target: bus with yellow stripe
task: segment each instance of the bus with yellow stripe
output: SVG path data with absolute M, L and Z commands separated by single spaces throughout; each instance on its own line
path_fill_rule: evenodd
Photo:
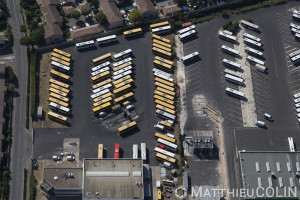
M 68 123 L 67 119 L 68 121 L 68 118 L 67 117 L 60 115 L 51 111 L 49 111 L 48 114 L 49 119 L 54 120 L 60 122 L 64 124 Z
M 104 152 L 103 148 L 103 144 L 99 144 L 98 147 L 98 159 L 102 159 L 103 157 L 103 150 Z
M 70 81 L 70 76 L 64 74 L 60 72 L 53 70 L 52 71 L 51 69 L 50 74 L 52 77 L 60 79 L 66 81 Z
M 166 98 L 173 101 L 174 100 L 174 96 L 172 96 L 157 90 L 154 91 L 155 95 L 156 95 Z
M 70 105 L 67 103 L 52 97 L 49 97 L 48 101 L 56 103 L 65 107 L 68 107 Z
M 111 79 L 107 79 L 107 80 L 101 82 L 93 85 L 92 88 L 95 89 L 96 89 L 102 86 L 112 82 L 112 80 Z
M 123 95 L 119 97 L 114 99 L 114 100 L 116 104 L 129 99 L 133 97 L 134 96 L 132 92 L 130 92 L 128 93 Z
M 96 103 L 104 99 L 112 96 L 112 93 L 109 92 L 105 94 L 94 99 L 93 98 L 94 103 Z
M 174 92 L 175 89 L 174 88 L 161 83 L 156 81 L 154 84 L 158 87 L 160 87 L 170 91 Z
M 165 85 L 172 87 L 176 86 L 174 84 L 174 83 L 167 81 L 158 77 L 156 77 L 155 80 L 156 81 L 164 84 Z
M 163 106 L 159 104 L 156 104 L 156 108 L 159 109 L 160 109 L 169 113 L 173 115 L 177 114 L 175 113 L 177 112 L 173 110 Z
M 174 62 L 163 58 L 158 56 L 155 56 L 155 60 L 157 60 L 165 63 L 172 66 L 175 66 L 175 63 Z
M 168 99 L 161 96 L 155 94 L 154 97 L 154 99 L 158 99 L 159 100 L 167 103 L 171 105 L 174 105 L 174 101 L 172 101 Z
M 129 131 L 130 130 L 134 129 L 137 125 L 138 124 L 134 121 L 130 122 L 129 124 L 122 126 L 118 128 L 118 133 L 121 134 L 122 134 Z
M 94 108 L 95 107 L 100 106 L 100 105 L 105 103 L 110 102 L 113 100 L 112 97 L 108 97 L 108 98 L 103 99 L 95 103 L 93 103 Z
M 55 61 L 64 65 L 68 67 L 70 67 L 71 64 L 70 63 L 63 60 L 55 57 L 51 57 L 51 60 L 54 61 Z
M 120 84 L 120 83 L 125 81 L 131 78 L 131 76 L 129 75 L 126 76 L 113 82 L 113 84 L 114 86 Z
M 164 161 L 167 161 L 173 164 L 177 163 L 176 162 L 176 159 L 169 157 L 160 153 L 156 153 L 156 159 Z
M 120 83 L 116 85 L 115 86 L 116 90 L 117 89 L 127 84 L 129 84 L 133 82 L 133 79 L 129 78 L 131 79 L 125 80 L 126 81 Z
M 110 102 L 106 102 L 108 103 L 105 103 L 93 108 L 92 110 L 95 115 L 99 113 L 100 112 L 104 111 L 110 108 L 111 108 L 112 104 Z
M 166 43 L 171 44 L 171 40 L 165 38 L 157 35 L 156 34 L 152 34 L 152 38 L 155 39 L 162 41 Z
M 92 77 L 92 82 L 95 83 L 96 83 L 103 80 L 104 79 L 108 78 L 110 76 L 110 72 L 108 71 L 106 71 L 102 73 Z
M 130 60 L 129 62 L 125 63 L 114 68 L 113 69 L 114 72 L 122 69 L 133 64 L 132 63 Z
M 123 32 L 124 37 L 126 38 L 141 34 L 142 34 L 142 29 L 140 28 L 136 28 L 138 29 L 134 29 Z
M 70 90 L 62 87 L 55 84 L 50 84 L 50 88 L 53 88 L 61 91 L 65 93 L 69 94 Z
M 60 54 L 68 58 L 71 58 L 71 54 L 68 53 L 61 50 L 55 48 L 54 50 L 53 48 L 53 52 Z
M 175 106 L 173 105 L 171 105 L 158 99 L 156 99 L 155 102 L 157 104 L 159 104 L 170 109 L 174 110 L 175 108 Z
M 111 55 L 112 54 L 108 53 L 104 55 L 103 55 L 92 60 L 94 65 L 95 65 L 95 66 L 111 59 Z
M 152 47 L 152 49 L 153 53 L 169 59 L 171 59 L 172 55 L 170 52 L 168 52 L 156 47 Z
M 174 143 L 176 142 L 176 139 L 172 138 L 160 133 L 156 132 L 155 135 L 155 139 L 157 140 L 159 138 L 166 140 L 169 142 Z M 160 125 L 164 125 L 164 126 L 166 125 L 162 124 Z M 163 121 L 162 121 L 160 122 L 165 122 Z
M 69 95 L 66 93 L 51 87 L 49 89 L 49 93 L 51 93 L 52 92 L 64 97 L 67 97 Z
M 162 125 L 167 128 L 170 129 L 172 129 L 172 124 L 165 121 L 161 121 L 157 122 L 161 125 Z M 170 138 L 169 136 L 168 138 Z M 172 137 L 171 139 L 173 139 Z M 173 143 L 174 143 L 174 142 L 173 141 Z
M 168 71 L 172 71 L 173 68 L 172 65 L 167 64 L 158 60 L 154 60 L 153 62 L 155 66 L 156 66 L 164 70 Z
M 159 40 L 155 39 L 154 38 L 153 43 L 155 43 L 159 45 L 163 46 L 170 49 L 172 48 L 172 45 L 161 41 Z
M 157 90 L 164 93 L 169 94 L 167 95 L 175 96 L 175 92 L 172 92 L 163 88 L 159 87 L 157 87 L 156 90 Z
M 71 61 L 71 59 L 67 57 L 61 55 L 54 52 L 52 52 L 51 55 L 51 57 L 55 57 L 61 59 L 62 60 L 70 63 Z
M 51 78 L 49 81 L 49 83 L 57 85 L 61 87 L 63 87 L 67 89 L 71 86 L 67 84 L 56 80 Z
M 155 24 L 151 24 L 150 27 L 151 29 L 163 26 L 169 25 L 169 22 L 167 21 L 158 23 Z
M 65 97 L 62 96 L 52 92 L 48 95 L 51 95 L 49 96 L 57 99 L 68 103 L 69 102 L 69 98 Z
M 123 93 L 131 89 L 131 85 L 130 84 L 126 84 L 128 85 L 125 85 L 117 89 L 113 90 L 113 92 L 116 98 L 117 95 L 118 96 L 119 96 Z
M 172 49 L 170 48 L 165 47 L 156 43 L 153 43 L 152 46 L 155 47 L 156 47 L 163 50 L 171 53 L 172 51 Z

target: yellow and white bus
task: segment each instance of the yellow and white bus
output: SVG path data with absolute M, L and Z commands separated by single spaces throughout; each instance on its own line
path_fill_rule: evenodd
M 155 60 L 157 60 L 165 63 L 172 66 L 175 66 L 175 63 L 174 62 L 163 58 L 158 56 L 155 56 Z
M 172 96 L 175 96 L 175 92 L 172 92 L 163 88 L 159 87 L 158 87 L 155 89 L 161 92 L 165 93 Z M 168 98 L 167 96 L 166 98 Z
M 155 80 L 156 81 L 164 84 L 165 85 L 172 87 L 176 86 L 174 84 L 174 83 L 167 81 L 158 77 L 156 77 Z
M 172 124 L 165 121 L 159 121 L 159 124 L 164 126 L 165 127 L 169 129 L 172 129 Z M 172 139 L 173 139 L 173 138 L 172 137 Z
M 112 80 L 110 79 L 106 79 L 106 80 L 99 83 L 93 85 L 92 88 L 95 89 L 96 89 L 102 86 L 112 82 Z
M 176 159 L 169 157 L 160 153 L 156 153 L 156 159 L 171 162 L 169 163 L 175 164 L 176 163 Z
M 176 142 L 176 139 L 172 138 L 160 133 L 156 132 L 155 135 L 155 139 L 157 140 L 159 138 L 166 140 L 169 142 L 174 143 Z M 165 121 L 160 121 L 162 122 L 163 122 Z M 162 124 L 163 125 L 165 126 L 166 125 Z M 161 124 L 160 122 L 159 123 Z
M 166 43 L 171 44 L 171 40 L 169 40 L 163 37 L 159 36 L 155 34 L 152 34 L 152 38 L 155 39 L 162 41 Z
M 171 105 L 174 105 L 174 101 L 172 101 L 168 99 L 161 96 L 155 94 L 154 97 L 154 99 L 156 99 L 167 103 Z
M 172 49 L 170 48 L 165 47 L 156 43 L 153 43 L 152 46 L 155 47 L 156 47 L 163 50 L 171 53 L 172 51 Z
M 115 72 L 129 66 L 133 64 L 132 63 L 130 60 L 129 62 L 125 63 L 114 68 L 113 69 L 114 73 Z
M 57 89 L 50 87 L 49 89 L 49 93 L 51 93 L 52 92 L 64 97 L 67 97 L 68 95 L 68 94 Z
M 56 103 L 65 107 L 68 107 L 70 105 L 67 103 L 52 97 L 49 97 L 48 101 Z
M 64 124 L 68 123 L 67 119 L 68 121 L 68 118 L 67 117 L 60 115 L 51 111 L 49 111 L 48 114 L 49 119 L 50 119 L 60 122 Z
M 115 86 L 116 90 L 117 89 L 127 84 L 129 84 L 133 82 L 133 79 L 129 78 L 131 79 L 125 80 L 126 81 L 120 83 L 116 85 Z
M 94 99 L 93 100 L 94 103 L 96 103 L 102 100 L 112 96 L 112 93 L 109 92 L 105 94 Z
M 158 23 L 155 24 L 151 24 L 150 27 L 151 29 L 163 26 L 169 25 L 169 22 L 167 21 Z
M 102 73 L 92 77 L 92 82 L 95 83 L 96 83 L 105 79 L 109 77 L 110 76 L 110 72 L 108 71 L 106 71 Z
M 106 110 L 110 108 L 111 108 L 112 104 L 110 102 L 106 102 L 108 103 L 105 103 L 93 108 L 92 110 L 94 114 L 98 114 L 98 113 Z
M 125 38 L 131 37 L 139 34 L 142 34 L 142 29 L 140 28 L 136 28 L 138 29 L 134 29 L 127 31 L 123 32 Z
M 94 108 L 95 107 L 100 106 L 100 105 L 105 103 L 110 102 L 113 100 L 111 96 L 109 97 L 108 97 L 99 101 L 95 103 L 93 103 Z
M 156 81 L 155 84 L 155 86 L 163 88 L 170 91 L 174 92 L 175 88 L 174 90 L 174 87 L 171 87 Z
M 128 85 L 125 85 L 117 89 L 113 90 L 114 96 L 116 96 L 114 97 L 119 96 L 125 92 L 126 92 L 131 89 L 131 85 L 130 84 L 126 84 Z
M 171 53 L 163 50 L 156 47 L 152 47 L 152 49 L 153 53 L 169 59 L 171 59 L 172 55 Z
M 121 134 L 122 134 L 130 130 L 135 128 L 137 125 L 138 124 L 134 121 L 132 121 L 132 122 L 128 124 L 118 128 L 118 133 Z
M 158 109 L 160 109 L 169 113 L 173 115 L 177 114 L 176 113 L 176 111 L 163 106 L 159 104 L 157 104 L 156 107 Z
M 69 98 L 64 97 L 52 92 L 48 95 L 51 95 L 49 96 L 57 99 L 68 103 L 69 102 Z
M 158 60 L 154 60 L 153 62 L 155 66 L 156 66 L 164 70 L 168 71 L 172 71 L 173 68 L 172 65 L 170 65 L 166 63 L 162 62 Z
M 128 75 L 126 76 L 125 76 L 113 82 L 113 84 L 114 86 L 120 84 L 120 83 L 125 81 L 132 78 L 130 77 L 132 76 Z
M 98 147 L 98 159 L 102 159 L 103 157 L 103 144 L 99 144 Z
M 163 106 L 173 110 L 175 109 L 175 106 L 173 105 L 171 105 L 167 103 L 157 99 L 156 98 L 155 103 Z
M 57 85 L 61 87 L 67 88 L 67 90 L 70 86 L 69 85 L 56 80 L 51 78 L 49 81 L 49 83 Z
M 55 61 L 59 63 L 68 67 L 70 67 L 71 64 L 70 63 L 63 60 L 55 57 L 51 57 L 51 61 Z
M 155 95 L 156 95 L 166 98 L 173 101 L 174 100 L 174 96 L 169 95 L 157 90 L 154 91 Z
M 70 76 L 64 74 L 60 72 L 53 70 L 52 71 L 51 69 L 50 74 L 52 77 L 60 79 L 66 81 L 70 81 Z
M 68 58 L 72 57 L 70 56 L 72 55 L 68 53 L 61 50 L 55 48 L 54 50 L 53 48 L 53 52 L 60 54 Z
M 114 100 L 116 104 L 129 99 L 133 97 L 135 95 L 131 92 L 130 92 L 126 94 L 114 99 Z
M 92 60 L 94 65 L 95 65 L 95 66 L 100 64 L 111 59 L 111 55 L 112 54 L 108 53 L 104 55 L 103 55 Z
M 67 57 L 61 55 L 54 52 L 52 52 L 51 55 L 51 57 L 55 57 L 61 59 L 62 60 L 70 63 L 71 61 L 71 59 Z
M 155 43 L 159 45 L 163 46 L 170 49 L 172 48 L 172 45 L 161 41 L 159 40 L 155 39 L 154 38 L 153 43 Z

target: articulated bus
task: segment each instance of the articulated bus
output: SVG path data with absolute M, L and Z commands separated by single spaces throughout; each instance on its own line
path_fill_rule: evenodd
M 113 68 L 115 68 L 128 62 L 132 61 L 132 59 L 133 58 L 130 57 L 126 58 L 120 61 L 113 64 Z
M 52 92 L 48 95 L 51 95 L 49 96 L 63 101 L 68 103 L 69 102 L 69 98 L 64 97 Z
M 95 46 L 95 44 L 94 40 L 91 40 L 89 41 L 78 43 L 75 44 L 77 50 L 80 50 L 90 48 Z
M 130 123 L 119 128 L 118 129 L 118 133 L 121 134 L 122 134 L 130 130 L 135 128 L 137 125 L 138 124 L 134 121 L 130 122 Z
M 55 84 L 62 87 L 67 88 L 67 89 L 71 87 L 69 85 L 56 80 L 51 78 L 50 80 L 49 78 L 49 83 Z
M 102 73 L 106 71 L 109 71 L 110 69 L 110 67 L 105 67 L 103 68 L 102 68 L 98 70 L 91 73 L 91 75 L 92 77 Z
M 170 91 L 160 87 L 157 87 L 156 90 L 157 90 L 164 93 L 169 94 L 167 95 L 175 96 L 175 92 Z
M 223 64 L 228 67 L 235 68 L 233 69 L 240 70 L 241 68 L 241 64 L 240 64 L 228 59 L 223 59 Z
M 96 89 L 104 85 L 111 83 L 113 81 L 110 79 L 106 79 L 106 80 L 96 84 L 91 87 L 94 89 Z
M 155 39 L 154 38 L 153 43 L 155 43 L 159 45 L 163 46 L 170 49 L 172 48 L 172 45 L 161 41 L 159 40 Z
M 245 98 L 245 94 L 244 93 L 233 89 L 228 87 L 226 87 L 225 92 L 229 95 L 242 99 L 244 99 Z
M 171 150 L 175 152 L 177 151 L 178 145 L 170 142 L 161 138 L 159 138 L 158 137 L 157 142 L 162 144 L 166 146 L 167 148 L 167 149 Z
M 103 95 L 110 92 L 110 90 L 108 89 L 104 89 L 106 90 L 103 90 L 97 93 L 91 95 L 91 99 L 94 99 Z
M 123 78 L 118 79 L 118 80 L 113 82 L 114 87 L 115 86 L 129 79 L 131 79 L 131 76 L 130 75 L 126 75 L 128 76 L 124 76 Z
M 150 27 L 151 29 L 156 28 L 163 26 L 169 25 L 169 22 L 167 21 L 158 23 L 154 24 L 151 24 Z
M 68 67 L 70 67 L 70 63 L 55 57 L 51 57 L 51 61 L 55 61 L 64 65 Z
M 124 68 L 119 70 L 112 73 L 113 76 L 115 76 L 125 73 L 127 71 L 131 70 L 132 68 L 132 66 L 128 66 Z
M 154 53 L 158 55 L 162 56 L 166 58 L 171 59 L 172 55 L 171 53 L 163 50 L 156 47 L 152 47 L 153 54 Z
M 103 150 L 104 152 L 103 148 L 103 144 L 99 144 L 98 147 L 98 159 L 103 159 Z
M 169 162 L 173 164 L 177 163 L 176 162 L 176 159 L 169 157 L 160 153 L 156 153 L 156 159 Z
M 49 119 L 54 120 L 60 122 L 64 124 L 68 123 L 67 119 L 68 121 L 68 118 L 67 117 L 60 115 L 51 111 L 49 111 L 48 114 Z
M 172 66 L 175 66 L 174 62 L 160 57 L 159 56 L 155 56 L 155 58 L 153 59 L 163 62 Z
M 114 68 L 113 69 L 114 72 L 120 70 L 124 68 L 132 65 L 132 62 L 130 61 L 126 63 L 125 63 Z
M 259 28 L 259 26 L 257 25 L 244 20 L 241 20 L 241 25 L 243 25 L 243 26 L 252 30 L 253 30 L 257 31 Z
M 155 47 L 156 47 L 163 50 L 168 52 L 172 52 L 172 49 L 170 48 L 165 47 L 156 43 L 153 43 L 152 46 Z
M 261 42 L 261 39 L 250 34 L 246 33 L 244 33 L 243 36 L 244 38 L 248 38 L 257 42 Z
M 155 134 L 155 138 L 156 140 L 160 138 L 172 143 L 175 143 L 176 141 L 176 139 L 172 138 L 160 133 L 156 132 Z
M 163 106 L 173 110 L 175 109 L 175 106 L 173 105 L 171 105 L 165 102 L 161 101 L 157 99 L 156 98 L 155 103 Z
M 96 66 L 102 63 L 111 59 L 111 55 L 112 54 L 108 53 L 104 55 L 103 55 L 92 60 L 94 65 Z
M 100 106 L 100 105 L 105 103 L 110 102 L 113 100 L 111 96 L 107 97 L 109 98 L 102 99 L 102 100 L 97 102 L 92 105 L 95 107 Z
M 110 102 L 106 102 L 108 103 L 105 103 L 93 108 L 92 110 L 95 115 L 99 113 L 100 112 L 104 111 L 110 108 L 111 108 L 112 104 Z
M 191 25 L 191 26 L 185 28 L 178 31 L 177 33 L 180 35 L 181 35 L 187 32 L 195 29 L 195 25 Z
M 163 34 L 171 31 L 171 26 L 169 25 L 165 26 L 159 27 L 158 28 L 154 28 L 151 30 L 152 34 Z
M 56 71 L 55 70 L 51 70 L 50 73 L 51 76 L 53 77 L 67 81 L 71 80 L 70 79 L 70 76 L 64 74 Z
M 164 121 L 159 121 L 158 124 L 162 125 L 168 129 L 172 130 L 170 129 L 172 129 L 172 124 L 168 122 Z M 173 139 L 174 139 L 174 138 L 173 137 Z
M 199 58 L 199 54 L 196 50 L 196 52 L 194 52 L 185 56 L 181 58 L 182 62 L 185 63 L 189 61 L 191 61 L 195 59 Z
M 95 72 L 93 71 L 97 71 L 105 67 L 109 67 L 110 66 L 110 62 L 108 61 L 106 62 L 105 62 L 101 64 L 94 67 L 92 67 L 92 71 Z
M 68 53 L 55 48 L 54 50 L 53 48 L 53 52 L 60 54 L 68 58 L 72 57 L 70 56 L 72 55 Z
M 124 37 L 126 38 L 134 36 L 140 34 L 142 34 L 142 29 L 140 28 L 136 28 L 138 29 L 134 29 L 127 31 L 123 32 Z
M 172 71 L 172 66 L 160 61 L 156 60 L 153 61 L 153 62 L 155 66 L 159 67 L 160 68 L 168 71 Z
M 101 91 L 107 89 L 109 89 L 113 86 L 111 85 L 113 84 L 109 83 L 105 85 L 104 85 L 93 90 L 93 93 L 97 93 Z
M 108 36 L 96 39 L 97 44 L 100 45 L 109 43 L 116 42 L 117 40 L 117 39 L 116 35 L 112 35 Z
M 70 71 L 70 67 L 64 65 L 55 61 L 51 61 L 51 65 L 53 68 L 53 69 L 67 73 L 71 72 Z
M 94 84 L 107 78 L 110 76 L 110 72 L 108 71 L 106 71 L 102 73 L 92 77 L 92 81 Z
M 177 114 L 176 113 L 176 111 L 163 106 L 159 104 L 156 104 L 156 108 L 159 109 L 160 109 L 173 115 Z
M 125 71 L 124 73 L 114 76 L 112 76 L 112 78 L 115 82 L 116 81 L 128 75 L 132 74 L 132 70 L 127 70 L 129 71 Z
M 120 83 L 116 85 L 115 86 L 116 89 L 120 88 L 125 85 L 128 84 L 132 83 L 133 81 L 133 79 L 129 78 L 131 79 L 125 80 L 125 81 Z
M 115 97 L 122 95 L 125 91 L 126 92 L 131 89 L 131 85 L 129 84 L 128 84 L 124 86 L 114 90 L 113 91 Z
M 155 84 L 155 86 L 164 88 L 164 89 L 174 92 L 175 88 L 174 90 L 174 87 L 170 87 L 166 85 L 156 81 Z
M 174 105 L 174 101 L 172 101 L 168 99 L 161 96 L 155 94 L 154 97 L 154 99 L 159 99 L 157 100 L 163 101 L 171 105 Z
M 174 79 L 170 77 L 166 76 L 162 73 L 158 72 L 155 72 L 153 75 L 156 77 L 158 77 L 165 80 L 169 82 L 174 82 Z
M 118 61 L 122 59 L 124 59 L 131 56 L 132 54 L 132 50 L 130 49 L 126 49 L 128 50 L 125 50 L 119 53 L 114 55 L 113 57 L 114 61 Z
M 168 39 L 154 34 L 152 34 L 152 38 L 155 39 L 162 41 L 166 43 L 171 44 L 171 40 Z
M 69 95 L 66 93 L 51 87 L 49 89 L 49 93 L 53 92 L 54 93 L 58 94 L 64 97 L 67 97 Z
M 115 145 L 114 155 L 114 159 L 119 159 L 119 157 L 120 145 L 121 144 L 117 143 Z
M 49 97 L 48 101 L 50 102 L 54 102 L 60 105 L 65 107 L 69 107 L 69 104 L 60 100 L 56 99 L 52 97 Z
M 68 108 L 53 102 L 50 102 L 49 105 L 49 107 L 53 110 L 66 115 L 70 114 L 70 108 Z
M 171 120 L 174 121 L 176 120 L 176 116 L 162 110 L 158 109 L 156 111 L 156 115 L 160 118 L 167 120 Z
M 158 77 L 156 77 L 155 80 L 156 81 L 160 82 L 171 87 L 174 87 L 175 86 L 174 83 L 167 81 L 164 80 Z
M 239 51 L 236 50 L 227 46 L 223 45 L 222 46 L 222 51 L 223 51 L 234 56 L 240 56 Z
M 155 147 L 154 151 L 165 155 L 172 158 L 175 158 L 175 154 L 171 152 L 165 150 L 158 147 Z
M 65 61 L 67 62 L 71 62 L 71 59 L 69 58 L 53 52 L 51 53 L 51 57 L 55 57 Z
M 93 99 L 93 102 L 96 103 L 103 100 L 104 99 L 112 96 L 112 94 L 113 93 L 109 92 L 103 95 Z
M 132 92 L 130 92 L 124 95 L 114 99 L 114 100 L 116 104 L 126 100 L 133 97 L 134 96 Z
M 133 144 L 133 159 L 138 159 L 138 144 Z
M 172 96 L 157 90 L 154 91 L 155 94 L 163 97 L 173 101 L 174 100 L 174 96 Z
M 235 43 L 237 39 L 235 36 L 226 34 L 226 33 L 223 32 L 225 31 L 221 31 L 220 33 L 219 31 L 219 37 L 222 39 Z
M 68 94 L 70 93 L 70 90 L 62 87 L 54 84 L 50 84 L 50 88 L 54 88 Z

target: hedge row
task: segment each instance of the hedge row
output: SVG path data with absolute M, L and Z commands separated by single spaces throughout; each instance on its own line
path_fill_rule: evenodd
M 36 114 L 37 107 L 36 103 L 37 97 L 37 81 L 38 75 L 36 67 L 37 55 L 34 49 L 33 49 L 31 53 L 30 66 L 30 78 L 31 82 L 30 85 L 30 89 L 31 99 L 30 97 L 31 103 L 31 114 L 32 118 L 34 118 Z

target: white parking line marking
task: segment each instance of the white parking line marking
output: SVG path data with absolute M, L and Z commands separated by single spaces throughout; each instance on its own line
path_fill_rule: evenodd
M 296 49 L 297 48 L 292 48 L 294 49 L 291 49 L 285 52 L 288 53 Z

